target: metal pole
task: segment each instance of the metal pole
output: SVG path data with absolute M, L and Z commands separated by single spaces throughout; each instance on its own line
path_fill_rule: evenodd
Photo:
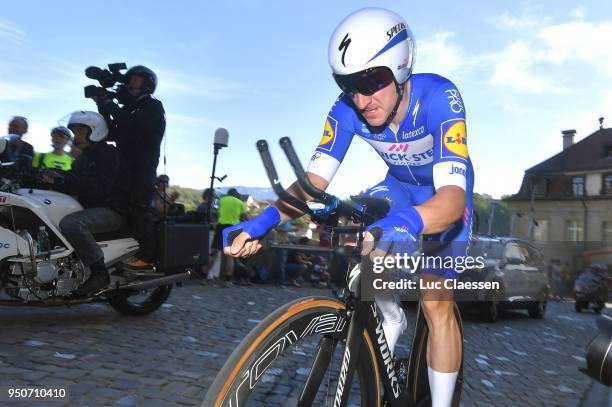
M 218 153 L 221 147 L 215 144 L 214 147 L 214 155 L 212 173 L 210 179 L 211 179 L 210 184 L 210 193 L 208 197 L 208 206 L 206 218 L 207 223 L 211 222 L 212 218 L 211 214 L 213 201 L 214 191 L 214 185 L 216 166 L 217 159 Z
M 491 211 L 489 219 L 488 231 L 488 235 L 491 236 L 492 234 L 492 226 L 495 214 L 495 210 L 496 204 L 495 202 L 491 202 Z

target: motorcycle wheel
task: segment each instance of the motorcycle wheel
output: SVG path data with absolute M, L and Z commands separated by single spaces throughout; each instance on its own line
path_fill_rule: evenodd
M 577 312 L 581 312 L 583 307 L 583 305 L 581 301 L 576 300 L 575 303 L 575 311 Z
M 110 305 L 117 311 L 125 315 L 134 316 L 143 316 L 155 311 L 166 301 L 169 296 L 172 289 L 172 285 L 164 285 L 151 290 L 146 290 L 142 296 L 143 291 L 136 291 L 126 290 L 115 293 L 109 300 Z

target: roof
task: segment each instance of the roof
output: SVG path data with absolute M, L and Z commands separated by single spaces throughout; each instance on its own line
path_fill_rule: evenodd
M 531 175 L 545 175 L 576 171 L 587 171 L 612 169 L 612 129 L 608 129 L 598 130 L 589 136 L 565 149 L 559 153 L 536 165 L 526 170 L 525 173 Z

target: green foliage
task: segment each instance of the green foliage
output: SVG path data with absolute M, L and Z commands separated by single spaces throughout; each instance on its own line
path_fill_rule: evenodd
M 175 191 L 179 192 L 179 196 L 177 202 L 184 204 L 186 211 L 195 211 L 196 208 L 202 201 L 201 197 L 203 190 L 198 190 L 189 188 L 185 188 L 178 186 L 169 186 L 167 193 L 169 194 Z
M 474 202 L 474 211 L 478 219 L 478 228 L 475 232 L 483 234 L 487 234 L 489 230 L 489 223 L 492 212 L 492 206 L 495 205 L 493 220 L 491 227 L 491 234 L 498 236 L 508 236 L 510 233 L 510 226 L 511 214 L 506 203 L 502 201 L 498 201 L 492 202 L 481 195 L 474 192 L 473 198 Z

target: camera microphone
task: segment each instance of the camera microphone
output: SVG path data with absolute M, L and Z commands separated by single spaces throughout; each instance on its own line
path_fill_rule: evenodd
M 85 74 L 88 78 L 96 80 L 103 74 L 103 70 L 101 68 L 93 66 L 90 66 L 85 69 Z

